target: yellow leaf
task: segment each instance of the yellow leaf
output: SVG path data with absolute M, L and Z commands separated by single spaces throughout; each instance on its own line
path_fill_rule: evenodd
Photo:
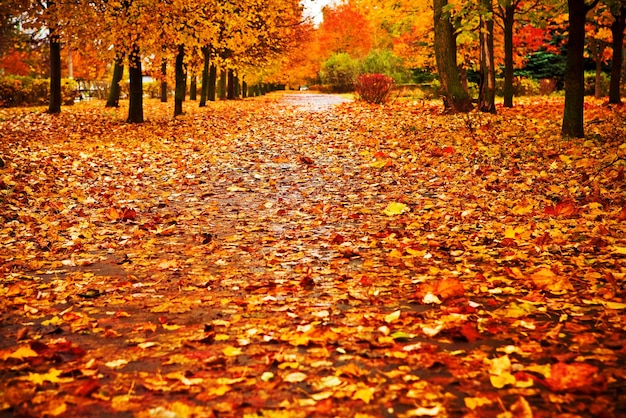
M 162 327 L 166 330 L 170 331 L 175 330 L 177 330 L 184 327 L 181 325 L 173 325 L 163 324 Z
M 21 360 L 25 358 L 32 357 L 36 357 L 39 355 L 33 350 L 27 346 L 22 346 L 12 353 L 3 355 L 3 360 L 7 360 L 9 358 L 17 359 Z
M 237 356 L 242 354 L 242 351 L 238 348 L 231 346 L 227 346 L 229 347 L 224 348 L 223 352 L 225 356 L 232 357 Z
M 227 385 L 218 385 L 220 386 L 209 387 L 208 392 L 209 396 L 221 396 L 230 391 L 231 387 Z
M 480 407 L 487 405 L 489 405 L 493 403 L 489 398 L 483 397 L 465 397 L 464 400 L 465 404 L 469 409 L 473 410 Z
M 500 389 L 508 385 L 512 385 L 516 383 L 516 378 L 511 374 L 507 372 L 498 375 L 490 375 L 490 381 L 493 387 Z
M 613 253 L 615 254 L 622 255 L 626 255 L 626 247 L 613 246 Z
M 387 206 L 383 211 L 384 214 L 388 216 L 400 215 L 401 214 L 409 211 L 410 209 L 407 205 L 399 202 L 390 202 Z
M 392 258 L 401 258 L 403 254 L 399 251 L 395 249 L 391 251 L 388 256 Z
M 494 375 L 498 375 L 502 374 L 511 370 L 511 363 L 509 358 L 506 354 L 500 357 L 490 360 L 490 368 L 489 372 Z
M 387 165 L 387 161 L 381 160 L 377 161 L 375 161 L 369 164 L 371 168 L 383 168 Z
M 47 381 L 53 383 L 62 383 L 71 382 L 75 379 L 71 378 L 65 378 L 59 377 L 64 371 L 52 368 L 45 374 L 33 373 L 29 373 L 29 376 L 21 377 L 20 380 L 27 380 L 32 382 L 38 385 L 40 385 Z
M 401 312 L 400 310 L 397 310 L 385 316 L 384 320 L 386 321 L 384 322 L 390 323 L 395 321 L 398 319 L 399 319 Z
M 365 388 L 357 390 L 352 396 L 352 400 L 362 400 L 364 403 L 369 404 L 369 403 L 372 399 L 374 394 L 374 390 L 375 389 L 367 387 L 369 388 Z
M 285 376 L 283 380 L 286 382 L 291 383 L 298 383 L 304 381 L 307 377 L 307 375 L 301 372 L 294 372 Z
M 114 369 L 120 368 L 128 364 L 128 361 L 124 359 L 117 359 L 119 360 L 114 360 L 106 363 L 104 364 L 108 367 Z
M 565 155 L 560 155 L 559 158 L 562 162 L 568 165 L 571 164 L 571 158 L 569 156 Z
M 55 416 L 60 416 L 64 414 L 67 410 L 67 405 L 66 403 L 61 401 L 60 403 L 56 404 L 54 404 L 54 400 L 50 408 L 46 411 L 46 415 Z M 57 399 L 56 402 L 60 402 Z

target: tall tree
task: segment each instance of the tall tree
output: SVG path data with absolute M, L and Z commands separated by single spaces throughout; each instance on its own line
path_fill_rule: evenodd
M 620 91 L 621 83 L 621 78 L 623 55 L 624 32 L 626 24 L 626 4 L 623 0 L 618 3 L 617 7 L 612 8 L 612 13 L 614 20 L 611 26 L 613 51 L 612 56 L 611 75 L 609 93 L 609 104 L 621 104 L 621 95 Z
M 61 80 L 61 39 L 58 26 L 55 17 L 49 17 L 49 36 L 50 58 L 50 93 L 48 113 L 55 114 L 61 112 L 62 97 Z M 46 4 L 46 11 L 52 14 L 56 14 L 55 3 L 53 0 L 49 0 Z
M 436 63 L 439 76 L 444 95 L 444 105 L 447 112 L 468 112 L 473 108 L 471 99 L 468 93 L 463 87 L 460 80 L 456 56 L 456 39 L 452 22 L 447 7 L 448 3 L 447 0 L 433 0 L 434 20 L 434 43 Z
M 479 110 L 483 112 L 496 113 L 495 100 L 495 74 L 494 51 L 494 40 L 493 31 L 494 27 L 493 16 L 493 7 L 492 0 L 481 0 L 479 14 L 480 12 L 480 82 L 479 105 Z
M 175 97 L 174 116 L 177 116 L 183 114 L 183 104 L 186 93 L 186 72 L 184 63 L 185 57 L 185 47 L 182 43 L 178 47 L 178 52 L 176 57 L 175 68 Z
M 210 60 L 209 50 L 208 46 L 202 46 L 201 50 L 203 58 L 203 69 L 201 79 L 201 86 L 199 107 L 203 107 L 206 106 L 207 95 L 208 91 L 209 73 L 209 58 Z
M 563 137 L 584 137 L 584 59 L 585 37 L 585 19 L 588 12 L 595 7 L 599 0 L 593 0 L 589 5 L 583 0 L 568 0 L 568 14 L 569 18 L 568 27 L 567 58 L 566 62 L 565 83 L 565 102 L 561 133 Z
M 122 80 L 124 68 L 124 56 L 122 53 L 118 52 L 114 61 L 114 65 L 112 78 L 109 90 L 108 98 L 106 103 L 106 107 L 119 107 L 119 100 L 121 89 L 120 81 Z
M 161 60 L 160 77 L 161 75 L 160 88 L 160 101 L 164 103 L 167 102 L 168 89 L 167 84 L 167 58 L 163 57 Z
M 216 99 L 216 92 L 217 72 L 217 68 L 215 64 L 211 64 L 210 66 L 208 82 L 207 91 L 207 97 L 209 101 L 215 101 Z
M 127 122 L 130 123 L 144 123 L 143 108 L 143 85 L 142 62 L 139 46 L 135 46 L 130 54 L 128 58 L 129 62 L 129 106 Z

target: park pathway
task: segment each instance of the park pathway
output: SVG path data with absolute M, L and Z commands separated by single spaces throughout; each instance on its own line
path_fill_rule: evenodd
M 599 269 L 613 268 L 611 257 L 597 251 L 595 265 L 587 265 L 576 245 L 589 238 L 579 225 L 605 221 L 617 231 L 622 227 L 601 204 L 582 222 L 585 209 L 551 205 L 555 188 L 542 176 L 530 187 L 525 173 L 549 169 L 551 176 L 561 175 L 539 139 L 529 141 L 519 135 L 493 140 L 513 123 L 527 123 L 527 119 L 485 115 L 496 128 L 468 129 L 468 119 L 440 116 L 438 104 L 415 103 L 374 107 L 336 96 L 286 92 L 248 100 L 212 103 L 204 109 L 187 105 L 187 113 L 173 121 L 167 106 L 150 101 L 144 125 L 125 125 L 123 113 L 85 102 L 56 116 L 21 110 L 3 113 L 0 148 L 6 166 L 0 169 L 1 250 L 0 255 L 0 416 L 179 417 L 317 417 L 516 416 L 548 418 L 557 410 L 568 416 L 616 416 L 625 405 L 623 305 L 616 301 L 605 310 L 594 291 Z M 540 264 L 549 262 L 561 266 L 559 276 Z M 559 231 L 559 245 L 542 231 Z M 593 239 L 589 245 L 608 247 L 606 241 Z

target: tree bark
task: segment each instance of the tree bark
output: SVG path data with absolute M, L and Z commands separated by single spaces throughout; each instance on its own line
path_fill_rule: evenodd
M 186 92 L 186 73 L 184 65 L 185 49 L 184 45 L 178 45 L 178 52 L 176 57 L 175 70 L 176 85 L 175 86 L 175 97 L 174 116 L 183 114 L 183 102 L 185 98 Z
M 160 99 L 163 103 L 167 102 L 167 82 L 166 78 L 167 72 L 167 62 L 166 58 L 162 58 L 161 65 L 161 74 L 160 95 Z
M 504 20 L 503 24 L 504 28 L 504 86 L 503 91 L 504 101 L 503 106 L 509 108 L 513 107 L 513 99 L 514 93 L 513 80 L 514 76 L 513 49 L 513 34 L 515 10 L 515 4 L 509 3 L 504 9 Z
M 127 123 L 144 123 L 143 110 L 143 79 L 140 50 L 139 47 L 135 44 L 129 57 L 129 106 Z
M 596 1 L 590 6 L 586 5 L 584 0 L 568 0 L 569 15 L 567 53 L 565 77 L 565 102 L 561 133 L 563 137 L 573 137 L 584 138 L 584 60 L 585 18 L 586 14 L 591 8 L 595 7 Z
M 190 84 L 189 99 L 195 101 L 197 98 L 197 76 L 193 75 L 191 78 Z
M 59 37 L 54 34 L 54 30 L 51 30 L 50 35 L 50 93 L 48 113 L 56 114 L 61 112 L 62 97 L 61 80 L 61 46 Z M 50 8 L 50 3 L 48 3 Z
M 234 71 L 233 69 L 229 69 L 227 75 L 227 99 L 232 101 L 235 97 L 235 80 Z
M 220 71 L 220 78 L 218 83 L 219 97 L 220 100 L 225 100 L 227 96 L 226 88 L 227 86 L 227 72 L 225 69 Z
M 590 42 L 590 47 L 594 56 L 595 65 L 594 92 L 594 97 L 598 98 L 602 97 L 601 81 L 602 71 L 602 56 L 607 43 L 601 40 L 593 40 L 593 42 Z
M 493 7 L 492 0 L 481 0 L 481 18 L 480 41 L 480 77 L 479 110 L 483 112 L 492 113 L 496 114 L 495 99 L 495 75 L 494 52 L 494 42 L 493 31 L 494 27 L 493 16 Z
M 611 26 L 612 36 L 613 41 L 612 44 L 613 49 L 609 94 L 609 104 L 621 104 L 621 94 L 620 90 L 621 78 L 624 32 L 626 24 L 626 6 L 622 6 L 617 15 L 614 15 L 615 20 Z
M 444 105 L 447 111 L 452 113 L 461 112 L 469 112 L 473 106 L 468 92 L 463 88 L 459 78 L 459 72 L 456 63 L 456 41 L 452 24 L 449 17 L 443 13 L 443 9 L 447 4 L 447 0 L 433 0 L 434 14 L 434 21 L 435 55 L 438 72 L 444 94 Z
M 203 61 L 204 59 L 203 68 L 201 82 L 201 87 L 199 107 L 203 107 L 206 106 L 207 95 L 208 91 L 209 73 L 209 51 L 208 47 L 202 47 Z
M 210 66 L 209 79 L 207 92 L 208 100 L 213 101 L 217 100 L 216 99 L 216 91 L 217 71 L 217 67 L 213 64 Z
M 108 98 L 105 107 L 119 107 L 119 100 L 121 89 L 120 83 L 123 77 L 124 67 L 124 54 L 118 53 L 115 58 L 112 78 L 110 86 Z

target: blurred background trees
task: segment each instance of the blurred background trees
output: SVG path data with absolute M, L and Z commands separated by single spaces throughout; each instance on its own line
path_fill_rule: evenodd
M 332 2 L 323 9 L 323 20 L 308 19 L 299 0 L 167 0 L 57 0 L 45 2 L 30 0 L 0 0 L 0 101 L 15 101 L 18 95 L 9 93 L 19 85 L 41 90 L 40 85 L 24 78 L 59 78 L 50 59 L 59 49 L 62 91 L 76 87 L 79 97 L 102 96 L 110 91 L 108 104 L 115 107 L 121 95 L 131 98 L 129 121 L 140 121 L 143 95 L 175 99 L 174 114 L 180 114 L 189 89 L 194 99 L 197 81 L 201 105 L 220 97 L 233 98 L 263 93 L 269 85 L 295 89 L 304 85 L 332 91 L 350 91 L 358 74 L 379 73 L 392 77 L 396 86 L 413 92 L 417 98 L 466 95 L 486 111 L 493 111 L 493 93 L 504 96 L 503 106 L 513 106 L 515 94 L 550 94 L 565 87 L 571 4 L 557 0 L 483 0 L 479 2 L 460 0 L 416 2 L 409 0 L 346 0 Z M 599 97 L 610 95 L 610 103 L 620 103 L 623 92 L 625 0 L 580 0 L 585 7 L 582 68 L 584 93 Z M 448 48 L 456 73 L 447 81 L 443 78 L 436 58 L 435 15 L 452 30 Z M 454 84 L 455 94 L 447 91 Z M 22 92 L 24 100 L 31 94 Z

